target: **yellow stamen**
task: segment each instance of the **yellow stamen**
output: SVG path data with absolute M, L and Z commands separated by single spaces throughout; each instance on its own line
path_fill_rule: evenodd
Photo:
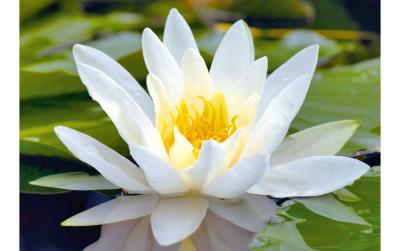
M 177 112 L 175 116 L 171 113 L 173 123 L 179 130 L 182 135 L 193 145 L 194 149 L 193 151 L 196 156 L 198 156 L 203 141 L 212 139 L 218 142 L 223 142 L 236 131 L 237 127 L 235 123 L 237 116 L 233 116 L 229 121 L 229 117 L 226 102 L 224 96 L 221 92 L 218 92 L 208 100 L 203 97 L 199 97 L 203 104 L 203 109 L 200 113 L 193 105 L 189 104 L 182 100 L 177 107 Z M 173 130 L 167 130 L 166 124 L 161 133 L 165 145 L 168 151 L 174 143 L 174 139 Z

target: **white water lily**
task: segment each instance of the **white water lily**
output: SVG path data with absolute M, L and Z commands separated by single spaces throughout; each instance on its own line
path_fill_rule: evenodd
M 351 136 L 358 125 L 356 121 L 342 121 L 329 123 L 299 132 L 284 139 L 291 123 L 304 101 L 317 61 L 318 45 L 310 46 L 296 54 L 267 78 L 267 57 L 254 60 L 254 48 L 250 30 L 243 21 L 236 22 L 226 33 L 217 50 L 209 71 L 201 56 L 190 28 L 178 11 L 172 9 L 167 19 L 162 43 L 148 27 L 144 30 L 142 38 L 143 55 L 148 69 L 147 86 L 150 96 L 126 70 L 112 59 L 98 50 L 82 45 L 75 45 L 73 51 L 80 77 L 93 99 L 97 101 L 112 120 L 121 136 L 129 146 L 131 154 L 137 165 L 96 140 L 72 129 L 60 126 L 55 128 L 58 137 L 76 157 L 97 169 L 106 180 L 95 182 L 91 179 L 86 185 L 81 175 L 62 180 L 58 174 L 40 179 L 31 184 L 79 190 L 122 188 L 127 194 L 142 194 L 133 196 L 122 196 L 70 218 L 63 224 L 76 226 L 83 225 L 112 224 L 150 215 L 151 233 L 160 245 L 168 246 L 190 237 L 200 226 L 209 210 L 247 231 L 259 232 L 273 210 L 272 202 L 264 195 L 279 197 L 301 197 L 322 195 L 342 188 L 360 177 L 368 170 L 368 166 L 360 161 L 345 157 L 334 156 Z

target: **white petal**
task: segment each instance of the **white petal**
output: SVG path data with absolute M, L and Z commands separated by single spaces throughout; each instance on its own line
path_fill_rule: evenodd
M 271 158 L 271 165 L 276 165 L 286 163 L 295 160 L 313 156 L 334 155 L 339 151 L 352 136 L 359 125 L 359 121 L 349 120 L 343 120 L 323 124 L 300 131 L 289 136 L 279 146 L 274 152 Z
M 179 66 L 166 47 L 152 31 L 148 28 L 146 28 L 143 33 L 142 38 L 142 46 L 145 63 L 149 72 L 157 76 L 162 82 L 164 84 L 169 96 L 175 104 L 179 101 L 182 95 L 184 86 L 181 71 Z
M 202 190 L 203 193 L 216 197 L 223 198 L 234 198 L 239 196 L 247 191 L 251 187 L 259 181 L 268 165 L 268 156 L 262 155 L 255 155 L 248 158 L 240 161 L 235 165 L 219 176 L 207 183 Z
M 152 188 L 156 191 L 161 194 L 170 194 L 186 192 L 188 189 L 186 185 L 177 170 L 167 162 L 150 152 L 146 149 L 138 145 L 132 145 L 131 150 L 131 154 L 134 159 L 143 170 L 148 182 Z
M 172 165 L 177 168 L 180 169 L 187 167 L 191 165 L 196 161 L 196 157 L 193 153 L 194 148 L 190 142 L 180 133 L 179 129 L 175 126 L 174 131 L 174 143 L 171 147 L 169 151 L 169 155 L 170 159 Z
M 265 83 L 265 79 L 267 74 L 267 57 L 262 57 L 251 64 L 246 70 L 244 74 L 240 79 L 235 82 L 232 82 L 230 86 L 231 93 L 230 97 L 227 101 L 229 109 L 230 114 L 238 114 L 238 120 L 246 120 L 246 125 L 250 123 L 245 119 L 243 117 L 243 110 L 250 109 L 249 112 L 250 114 L 245 116 L 246 118 L 250 117 L 253 119 L 257 111 L 259 101 L 261 93 Z M 248 107 L 253 101 L 249 104 L 250 97 L 257 97 L 256 106 L 252 107 Z M 238 122 L 238 126 L 242 123 Z
M 153 233 L 156 240 L 162 245 L 170 245 L 178 242 L 188 237 L 197 230 L 206 214 L 209 203 L 208 201 L 199 197 L 182 197 L 178 198 L 165 198 L 159 201 L 151 216 L 151 224 Z
M 331 195 L 326 195 L 322 196 L 306 198 L 299 198 L 294 200 L 304 205 L 305 207 L 314 212 L 325 217 L 341 222 L 345 222 L 364 225 L 371 225 L 366 222 L 363 218 L 356 213 L 353 208 L 347 206 L 339 201 Z
M 120 188 L 111 183 L 102 176 L 100 175 L 89 175 L 85 173 L 81 172 L 75 172 L 69 173 L 56 174 L 43 177 L 30 182 L 28 182 L 32 185 L 56 188 L 72 190 L 103 190 L 118 189 Z
M 264 177 L 259 181 L 257 193 L 261 193 L 277 197 L 294 197 L 317 196 L 332 192 L 352 183 L 368 171 L 369 166 L 358 160 L 346 157 L 334 156 L 316 156 L 290 162 L 285 164 L 269 167 L 266 171 Z M 255 192 L 252 187 L 248 192 L 253 193 Z
M 159 135 L 152 122 L 143 111 L 131 96 L 112 79 L 99 70 L 88 65 L 78 63 L 78 71 L 83 83 L 87 86 L 90 96 L 99 103 L 114 123 L 117 128 L 120 135 L 128 144 L 133 143 L 138 143 L 147 146 L 162 156 L 166 156 L 165 149 Z
M 220 169 L 221 165 L 223 165 L 224 157 L 224 148 L 218 143 L 212 140 L 208 140 L 203 143 L 200 151 L 198 160 L 193 166 L 186 169 L 182 170 L 182 174 L 188 184 L 193 188 L 197 190 L 200 190 L 207 179 Z
M 246 71 L 241 80 L 239 86 L 240 84 L 239 90 L 243 91 L 242 95 L 247 96 L 249 96 L 255 93 L 261 95 L 261 90 L 263 89 L 267 72 L 267 57 L 263 57 L 258 59 L 254 62 L 250 66 Z
M 217 88 L 224 92 L 224 94 L 228 96 L 228 100 L 231 95 L 236 95 L 235 89 L 232 89 L 232 83 L 234 83 L 244 75 L 248 67 L 254 62 L 254 48 L 252 38 L 248 26 L 241 20 L 233 24 L 232 26 L 225 35 L 220 44 L 216 52 L 211 65 L 210 74 Z
M 140 169 L 127 159 L 108 147 L 87 135 L 66 127 L 58 126 L 55 129 L 56 134 L 67 148 L 79 159 L 95 168 L 98 171 L 107 179 L 115 185 L 131 192 L 144 193 L 152 192 L 152 190 L 150 189 L 141 169 Z
M 222 143 L 221 144 L 225 149 L 225 167 L 230 167 L 235 163 L 236 163 L 240 155 L 240 152 L 243 148 L 244 142 L 247 131 L 246 129 L 242 127 L 243 128 L 238 128 L 229 138 Z M 216 175 L 220 175 L 219 171 Z
M 274 202 L 265 196 L 261 195 L 248 195 L 236 200 L 219 200 L 215 199 L 210 201 L 210 205 L 209 207 L 211 211 L 228 221 L 245 229 L 252 232 L 260 232 L 264 227 L 266 223 L 269 219 L 271 215 L 275 212 L 276 207 Z
M 135 225 L 141 220 L 137 219 L 138 220 L 132 220 L 115 223 L 103 225 L 101 229 L 101 235 L 98 241 L 85 248 L 83 251 L 120 251 L 122 246 L 128 235 L 131 229 L 135 227 Z
M 138 82 L 133 78 L 129 72 L 113 59 L 99 50 L 87 46 L 76 44 L 73 48 L 73 54 L 75 59 L 77 63 L 85 64 L 93 67 L 104 73 L 112 79 L 132 97 L 146 114 L 153 122 L 155 117 L 153 103 L 150 97 Z
M 314 45 L 306 48 L 299 52 L 277 69 L 267 78 L 261 99 L 261 102 L 257 113 L 256 120 L 258 120 L 262 115 L 274 98 L 283 90 L 293 81 L 303 75 L 313 76 L 318 59 L 318 55 L 319 45 Z
M 205 220 L 210 250 L 211 251 L 239 251 L 248 250 L 250 243 L 254 236 L 254 233 L 251 232 L 237 226 L 227 221 L 213 213 L 209 211 Z M 196 235 L 193 239 L 195 240 Z
M 144 217 L 140 219 L 139 219 L 135 226 L 131 228 L 122 246 L 121 251 L 132 251 L 134 246 L 134 250 L 141 251 L 149 251 L 154 245 L 154 240 L 151 233 L 150 222 L 150 218 L 148 217 Z
M 64 226 L 82 226 L 99 225 L 117 222 L 134 219 L 145 216 L 151 213 L 152 209 L 156 206 L 158 197 L 154 195 L 135 195 L 133 196 L 122 196 L 89 209 L 74 216 L 68 219 L 61 224 Z
M 181 67 L 184 80 L 185 84 L 185 93 L 184 97 L 186 102 L 190 103 L 194 103 L 196 108 L 202 108 L 203 104 L 199 98 L 201 96 L 207 99 L 211 97 L 214 92 L 214 87 L 205 62 L 204 60 L 198 52 L 192 49 L 188 49 L 185 53 L 183 57 Z
M 266 110 L 261 118 L 251 131 L 248 138 L 247 142 L 242 158 L 248 156 L 259 153 L 271 153 L 282 141 L 292 121 L 302 105 L 308 90 L 310 82 L 310 76 L 306 75 L 297 79 L 280 93 L 271 103 Z
M 167 18 L 165 26 L 163 39 L 164 43 L 171 53 L 175 59 L 178 64 L 180 64 L 183 55 L 187 49 L 191 48 L 198 51 L 197 45 L 191 30 L 189 26 L 185 20 L 179 12 L 175 8 L 171 9 Z
M 176 109 L 175 105 L 174 105 L 169 96 L 163 84 L 160 79 L 153 74 L 150 73 L 147 77 L 147 84 L 148 90 L 153 100 L 155 108 L 156 114 L 156 127 L 159 132 L 164 134 L 162 135 L 167 135 L 172 132 L 174 123 L 172 116 L 171 118 L 171 113 L 173 114 Z

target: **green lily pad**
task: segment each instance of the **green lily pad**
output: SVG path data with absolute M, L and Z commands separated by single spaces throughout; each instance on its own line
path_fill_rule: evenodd
M 258 235 L 252 246 L 251 251 L 311 250 L 342 251 L 374 251 L 379 250 L 380 244 L 380 176 L 364 176 L 347 189 L 356 194 L 362 200 L 349 203 L 348 206 L 352 207 L 358 215 L 362 217 L 372 225 L 368 226 L 336 221 L 322 216 L 315 213 L 298 203 L 293 205 L 288 209 L 287 214 L 296 219 L 287 219 L 271 225 L 267 225 L 264 231 Z
M 380 146 L 380 131 L 375 129 L 380 127 L 380 59 L 375 59 L 355 64 L 318 70 L 315 74 L 308 94 L 302 108 L 292 124 L 292 130 L 301 130 L 319 124 L 331 121 L 346 119 L 353 119 L 361 121 L 361 125 L 352 138 L 342 151 L 341 154 L 349 155 L 358 150 L 367 148 L 372 149 Z

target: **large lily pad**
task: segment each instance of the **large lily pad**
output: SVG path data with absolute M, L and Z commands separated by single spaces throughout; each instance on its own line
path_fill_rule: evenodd
M 303 106 L 292 125 L 292 129 L 299 130 L 325 122 L 346 119 L 355 119 L 360 121 L 361 125 L 351 140 L 349 144 L 343 149 L 342 154 L 350 154 L 358 150 L 367 148 L 372 149 L 380 146 L 380 59 L 375 59 L 351 65 L 340 66 L 329 69 L 323 69 L 316 72 L 313 79 L 310 89 Z

